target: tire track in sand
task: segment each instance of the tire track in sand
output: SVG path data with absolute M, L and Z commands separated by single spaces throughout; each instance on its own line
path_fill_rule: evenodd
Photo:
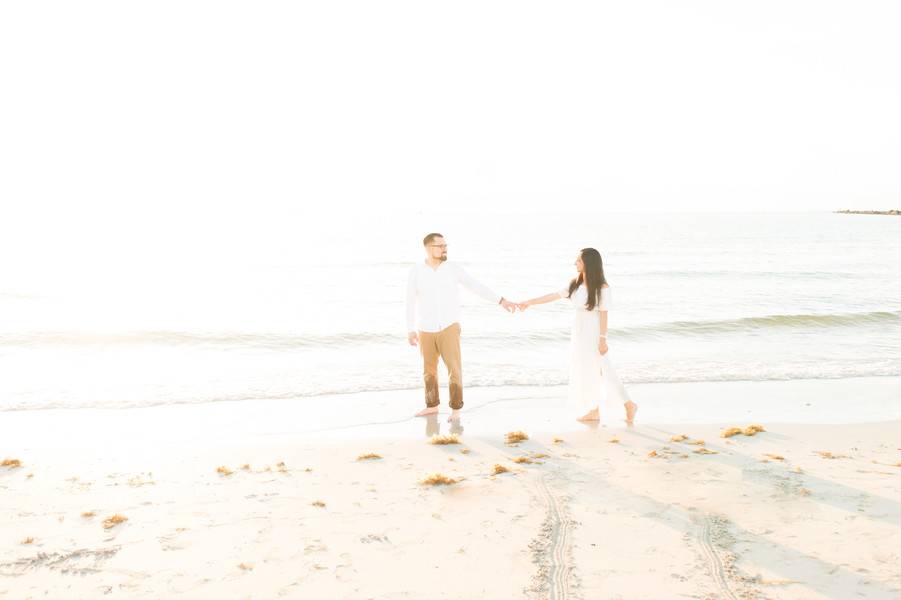
M 541 542 L 537 548 L 543 556 L 538 556 L 539 566 L 539 578 L 545 580 L 538 582 L 541 590 L 547 589 L 549 600 L 565 600 L 570 598 L 570 575 L 572 570 L 570 549 L 572 522 L 566 514 L 560 498 L 552 492 L 547 483 L 547 473 L 541 473 L 537 479 L 537 486 L 546 508 L 546 517 L 540 538 Z
M 707 567 L 719 591 L 720 597 L 732 600 L 739 600 L 730 587 L 726 568 L 713 540 L 713 530 L 714 524 L 712 519 L 708 514 L 695 519 L 698 528 L 697 537 Z

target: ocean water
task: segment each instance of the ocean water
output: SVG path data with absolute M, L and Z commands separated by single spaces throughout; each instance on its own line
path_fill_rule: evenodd
M 610 315 L 610 353 L 625 383 L 828 379 L 901 375 L 901 218 L 823 213 L 721 214 L 479 215 L 388 214 L 365 218 L 311 217 L 290 236 L 238 240 L 210 253 L 202 235 L 178 253 L 111 271 L 90 267 L 31 268 L 20 260 L 0 263 L 0 410 L 64 407 L 123 407 L 249 399 L 320 402 L 337 393 L 419 388 L 421 364 L 417 350 L 407 345 L 404 328 L 404 288 L 409 265 L 422 258 L 421 237 L 431 230 L 446 234 L 450 258 L 508 299 L 519 300 L 558 290 L 574 275 L 573 262 L 580 247 L 593 246 L 601 251 L 615 302 Z M 463 290 L 464 386 L 543 386 L 565 384 L 570 311 L 562 301 L 511 315 Z

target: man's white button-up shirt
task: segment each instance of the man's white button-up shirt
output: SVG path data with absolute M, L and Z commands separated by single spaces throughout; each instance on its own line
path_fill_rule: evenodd
M 453 263 L 443 261 L 435 270 L 423 261 L 414 265 L 409 272 L 407 287 L 406 312 L 407 331 L 439 332 L 460 320 L 460 307 L 459 284 L 463 285 L 479 296 L 495 303 L 500 303 L 501 297 L 486 286 L 473 278 L 461 267 Z

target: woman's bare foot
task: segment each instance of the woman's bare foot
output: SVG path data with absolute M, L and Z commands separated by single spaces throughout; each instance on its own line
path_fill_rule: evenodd
M 433 407 L 427 407 L 414 415 L 418 417 L 421 416 L 427 416 L 433 414 L 437 414 L 439 410 L 438 406 Z
M 577 418 L 578 421 L 583 422 L 592 422 L 599 421 L 599 409 L 593 409 L 581 417 Z
M 460 417 L 460 410 L 458 409 L 452 409 L 451 413 L 448 417 L 447 421 L 452 422 L 459 421 Z
M 630 401 L 625 404 L 626 412 L 626 423 L 630 425 L 634 424 L 634 418 L 636 414 L 638 409 L 638 405 L 631 401 Z

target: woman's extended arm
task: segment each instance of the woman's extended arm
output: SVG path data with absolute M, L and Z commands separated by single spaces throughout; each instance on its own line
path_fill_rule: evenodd
M 543 304 L 555 301 L 562 297 L 560 293 L 556 292 L 522 302 L 517 305 L 518 309 L 522 311 L 526 309 L 527 307 L 539 304 Z

